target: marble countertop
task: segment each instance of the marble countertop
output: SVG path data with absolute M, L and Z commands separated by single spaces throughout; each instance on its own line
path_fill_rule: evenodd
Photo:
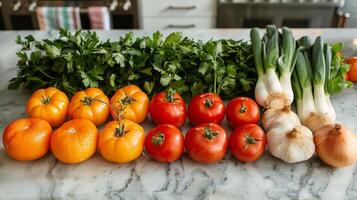
M 64 164 L 56 160 L 53 155 L 49 154 L 43 158 L 32 162 L 20 162 L 12 160 L 5 154 L 1 140 L 0 147 L 0 199 L 129 199 L 162 199 L 166 200 L 175 199 L 316 199 L 357 199 L 357 171 L 356 166 L 338 169 L 333 169 L 327 166 L 315 157 L 308 161 L 295 164 L 287 164 L 271 156 L 267 151 L 260 160 L 253 163 L 242 163 L 232 158 L 229 153 L 220 163 L 209 165 L 203 165 L 192 161 L 186 154 L 179 160 L 170 164 L 161 164 L 144 155 L 130 164 L 113 164 L 102 159 L 100 155 L 96 155 L 81 164 L 71 165 Z M 0 135 L 7 124 L 16 118 L 25 117 L 25 105 L 30 93 L 24 89 L 16 90 L 6 90 L 8 80 L 16 75 L 16 52 L 18 48 L 14 41 L 17 34 L 23 35 L 32 34 L 37 38 L 46 38 L 55 36 L 56 32 L 14 32 L 0 32 Z M 337 114 L 337 119 L 357 131 L 357 85 L 331 98 Z M 304 34 L 313 36 L 322 35 L 329 42 L 341 41 L 345 44 L 344 55 L 357 55 L 357 29 L 345 29 L 341 30 L 327 29 L 294 29 L 296 38 Z M 211 38 L 222 38 L 249 39 L 249 29 L 216 29 L 214 30 L 197 30 L 183 31 L 184 35 L 198 39 L 207 40 Z M 109 32 L 98 32 L 99 37 L 115 39 L 126 33 L 126 31 L 113 31 Z M 134 31 L 135 35 L 150 34 L 154 31 Z M 153 127 L 152 123 L 145 121 L 144 126 L 146 131 Z M 225 121 L 224 126 L 230 131 Z

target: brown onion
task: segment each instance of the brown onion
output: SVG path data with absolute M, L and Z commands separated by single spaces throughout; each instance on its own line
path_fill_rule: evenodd
M 357 162 L 357 135 L 353 134 L 351 130 L 343 125 L 339 124 L 331 125 L 331 124 L 323 127 L 314 133 L 314 142 L 316 146 L 316 151 L 321 160 L 330 165 L 334 167 L 343 167 L 351 165 Z

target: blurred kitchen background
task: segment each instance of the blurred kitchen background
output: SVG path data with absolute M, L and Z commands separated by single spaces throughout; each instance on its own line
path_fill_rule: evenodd
M 357 0 L 0 0 L 0 30 L 49 30 L 61 28 L 78 29 L 172 29 L 236 28 L 264 27 L 268 24 L 301 28 L 357 27 Z

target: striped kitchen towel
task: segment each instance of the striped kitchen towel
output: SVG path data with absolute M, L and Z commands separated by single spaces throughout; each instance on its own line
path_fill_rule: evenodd
M 89 7 L 88 9 L 88 13 L 90 20 L 92 30 L 93 29 L 110 30 L 110 16 L 109 11 L 107 7 Z
M 76 30 L 81 28 L 80 15 L 80 11 L 79 7 L 38 7 L 36 11 L 37 18 L 40 30 L 55 30 L 60 28 L 64 28 L 70 30 Z

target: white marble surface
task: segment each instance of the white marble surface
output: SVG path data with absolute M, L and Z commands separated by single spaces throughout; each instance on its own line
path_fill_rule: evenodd
M 20 162 L 12 160 L 5 154 L 1 140 L 0 149 L 0 199 L 145 199 L 161 199 L 165 200 L 176 199 L 304 199 L 357 199 L 357 170 L 355 166 L 339 169 L 333 169 L 327 166 L 315 157 L 308 161 L 296 164 L 287 164 L 273 157 L 266 152 L 259 161 L 247 164 L 234 160 L 229 153 L 221 162 L 211 165 L 204 165 L 194 162 L 185 155 L 179 160 L 171 164 L 160 164 L 143 155 L 137 160 L 129 164 L 115 164 L 107 162 L 98 155 L 94 156 L 87 161 L 76 165 L 67 165 L 59 162 L 50 154 L 41 159 L 31 162 Z M 14 40 L 17 34 L 25 35 L 29 33 L 34 34 L 37 38 L 52 37 L 53 33 L 35 32 L 0 32 L 0 136 L 6 124 L 19 117 L 25 117 L 25 104 L 29 95 L 28 90 L 6 90 L 7 81 L 15 75 L 16 58 L 15 53 L 17 49 Z M 357 131 L 357 86 L 331 98 L 337 113 L 338 120 Z M 357 38 L 357 29 L 334 30 L 330 29 L 315 29 L 309 30 L 297 29 L 293 31 L 296 36 L 307 34 L 312 36 L 323 35 L 325 39 L 331 42 L 342 41 L 347 45 L 344 50 L 345 55 L 356 54 L 352 39 Z M 204 40 L 212 38 L 223 38 L 248 39 L 249 30 L 206 30 L 184 31 L 184 35 Z M 116 38 L 125 33 L 125 31 L 114 31 L 110 32 L 98 32 L 102 38 Z M 151 34 L 153 31 L 135 31 L 135 35 Z M 146 132 L 152 127 L 152 123 L 146 121 L 144 125 Z

